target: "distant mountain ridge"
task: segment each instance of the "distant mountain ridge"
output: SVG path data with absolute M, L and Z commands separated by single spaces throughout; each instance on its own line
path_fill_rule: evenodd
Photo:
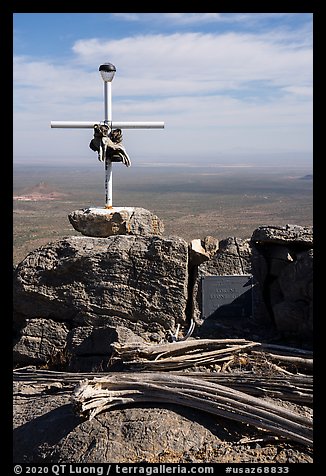
M 13 197 L 14 200 L 29 201 L 53 200 L 64 198 L 66 194 L 59 192 L 52 186 L 46 182 L 42 181 L 37 184 L 31 187 L 24 189 L 21 195 L 17 195 Z

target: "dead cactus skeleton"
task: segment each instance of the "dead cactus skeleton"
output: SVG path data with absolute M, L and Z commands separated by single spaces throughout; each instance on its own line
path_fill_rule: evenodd
M 107 375 L 103 377 L 83 380 L 76 387 L 72 395 L 71 400 L 77 413 L 91 419 L 100 413 L 121 405 L 147 402 L 154 403 L 167 403 L 191 407 L 215 415 L 251 425 L 308 446 L 312 446 L 312 422 L 310 418 L 304 417 L 275 404 L 220 384 L 182 375 L 160 372 L 147 372 L 145 373 L 123 373 Z

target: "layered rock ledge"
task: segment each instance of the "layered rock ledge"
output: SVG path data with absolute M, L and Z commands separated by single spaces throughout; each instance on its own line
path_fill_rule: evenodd
M 261 226 L 254 230 L 252 237 L 252 242 L 259 244 L 272 243 L 277 244 L 290 245 L 301 245 L 304 249 L 313 248 L 313 227 L 311 226 L 306 227 L 290 224 L 283 226 Z
M 55 321 L 75 323 L 94 322 L 101 318 L 107 325 L 111 325 L 114 318 L 119 318 L 127 324 L 130 322 L 149 325 L 158 324 L 167 330 L 174 329 L 176 324 L 185 322 L 185 311 L 188 294 L 188 243 L 179 237 L 165 238 L 155 236 L 151 237 L 127 236 L 119 235 L 107 238 L 96 238 L 77 236 L 67 238 L 51 243 L 32 252 L 18 265 L 14 277 L 14 291 L 15 311 L 29 319 L 34 318 L 51 319 Z

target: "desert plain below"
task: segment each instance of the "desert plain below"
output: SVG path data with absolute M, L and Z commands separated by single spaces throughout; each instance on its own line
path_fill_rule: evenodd
M 313 219 L 313 182 L 312 167 L 301 165 L 271 165 L 222 164 L 215 162 L 206 164 L 163 164 L 137 164 L 127 169 L 123 164 L 113 164 L 113 206 L 144 207 L 163 220 L 165 227 L 164 235 L 180 236 L 188 241 L 210 235 L 222 240 L 230 236 L 249 239 L 257 226 L 294 224 L 311 227 Z M 101 163 L 95 161 L 88 165 L 37 165 L 21 163 L 13 167 L 13 260 L 16 265 L 31 251 L 51 241 L 67 236 L 78 235 L 68 220 L 68 214 L 74 210 L 91 207 L 104 207 L 104 169 Z

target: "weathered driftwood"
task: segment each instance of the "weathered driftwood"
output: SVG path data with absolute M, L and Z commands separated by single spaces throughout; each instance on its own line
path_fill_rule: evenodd
M 118 352 L 123 352 L 125 360 L 132 360 L 136 357 L 147 357 L 151 356 L 154 358 L 165 355 L 165 357 L 172 356 L 182 355 L 186 353 L 193 353 L 209 351 L 225 348 L 231 346 L 251 344 L 260 345 L 260 343 L 249 341 L 245 339 L 195 339 L 193 338 L 186 341 L 177 341 L 172 343 L 152 344 L 128 343 L 124 345 L 117 343 L 112 344 L 113 349 Z
M 225 372 L 181 372 L 170 372 L 169 375 L 179 375 L 184 376 L 202 381 L 207 381 L 227 386 L 254 396 L 266 396 L 303 404 L 311 405 L 313 402 L 313 377 L 309 375 L 301 375 L 289 374 L 285 376 L 281 375 L 257 375 L 253 372 L 245 371 L 229 373 Z M 14 370 L 13 380 L 31 384 L 34 386 L 49 386 L 60 383 L 63 390 L 72 390 L 82 379 L 92 379 L 95 377 L 106 377 L 113 374 L 97 373 L 71 373 L 36 369 L 32 366 Z M 118 377 L 120 372 L 113 373 Z M 140 375 L 147 375 L 145 372 Z
M 86 416 L 91 419 L 99 413 L 120 405 L 143 402 L 160 403 L 168 403 L 187 406 L 213 414 L 255 426 L 306 445 L 312 445 L 312 420 L 287 410 L 280 406 L 249 395 L 227 386 L 184 375 L 160 372 L 150 373 L 122 373 L 109 375 L 91 380 L 86 379 L 78 384 L 72 395 L 72 402 L 78 413 Z
M 311 371 L 313 363 L 312 352 L 289 347 L 269 344 L 265 344 L 244 339 L 189 339 L 191 340 L 158 345 L 131 343 L 125 345 L 117 344 L 112 345 L 114 352 L 113 360 L 117 359 L 121 361 L 127 369 L 160 371 L 169 370 L 176 370 L 201 365 L 214 364 L 230 362 L 234 359 L 234 356 L 243 352 L 259 354 L 264 355 L 266 360 L 282 362 L 283 365 Z M 282 372 L 287 373 L 286 369 Z
M 252 372 L 241 371 L 241 372 L 226 373 L 222 372 L 191 372 L 183 373 L 183 375 L 227 386 L 254 396 L 267 396 L 273 398 L 277 398 L 288 401 L 311 405 L 313 402 L 313 377 L 309 375 L 300 375 L 290 374 L 286 376 L 280 375 L 257 375 Z
M 26 384 L 30 384 L 34 386 L 44 386 L 48 385 L 52 383 L 56 383 L 60 382 L 65 387 L 74 388 L 77 383 L 81 380 L 87 378 L 92 378 L 95 376 L 102 376 L 106 374 L 100 373 L 77 373 L 73 372 L 73 373 L 57 371 L 38 369 L 33 366 L 27 366 L 22 368 L 18 368 L 13 371 L 13 382 L 22 382 Z
M 188 341 L 184 341 L 158 345 L 136 344 L 128 344 L 124 345 L 116 344 L 112 346 L 115 352 L 114 358 L 120 359 L 128 368 L 136 368 L 146 370 L 170 370 L 191 367 L 195 365 L 200 365 L 213 363 L 224 362 L 232 359 L 235 354 L 250 348 L 259 346 L 259 343 L 250 341 L 243 339 L 193 339 Z
M 145 372 L 141 373 L 127 372 L 118 372 L 107 375 L 88 373 L 71 373 L 42 370 L 28 367 L 14 371 L 14 381 L 19 381 L 44 389 L 52 389 L 53 385 L 61 384 L 55 391 L 74 392 L 72 399 L 74 406 L 82 413 L 91 417 L 101 412 L 122 404 L 144 402 L 171 403 L 196 408 L 213 414 L 253 425 L 259 428 L 267 430 L 279 436 L 284 436 L 308 445 L 312 442 L 312 421 L 299 416 L 279 406 L 254 396 L 267 396 L 280 398 L 290 401 L 310 404 L 312 400 L 312 376 L 295 375 L 283 376 L 264 376 L 242 371 L 238 373 L 206 372 Z

